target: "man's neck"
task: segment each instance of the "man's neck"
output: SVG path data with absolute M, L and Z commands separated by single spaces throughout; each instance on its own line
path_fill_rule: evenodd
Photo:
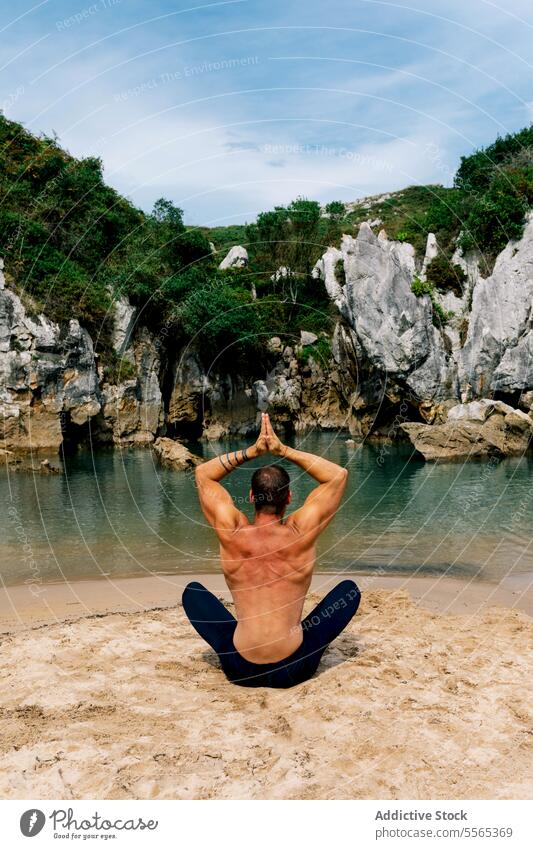
M 282 524 L 283 514 L 276 514 L 264 512 L 256 512 L 253 523 L 254 526 L 261 527 L 269 525 L 277 525 Z

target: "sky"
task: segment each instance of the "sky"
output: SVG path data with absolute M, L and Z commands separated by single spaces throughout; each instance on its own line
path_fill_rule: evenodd
M 34 133 L 57 134 L 61 144 L 76 156 L 100 156 L 106 181 L 147 211 L 162 195 L 183 209 L 186 223 L 219 226 L 253 220 L 258 213 L 301 196 L 321 201 L 345 201 L 421 183 L 451 184 L 460 157 L 506 133 L 528 126 L 533 116 L 533 3 L 529 0 L 414 0 L 402 3 L 367 0 L 224 0 L 213 2 L 154 0 L 45 0 L 0 4 L 0 109 Z

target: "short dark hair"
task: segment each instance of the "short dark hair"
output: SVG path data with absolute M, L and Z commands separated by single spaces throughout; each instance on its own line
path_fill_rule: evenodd
M 261 467 L 255 471 L 252 477 L 251 485 L 254 503 L 257 512 L 266 512 L 278 515 L 282 513 L 288 502 L 290 480 L 289 475 L 285 469 L 279 465 L 275 464 Z

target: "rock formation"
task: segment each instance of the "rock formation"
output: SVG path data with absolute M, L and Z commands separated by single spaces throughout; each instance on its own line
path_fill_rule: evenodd
M 466 399 L 480 397 L 495 391 L 508 392 L 532 388 L 533 384 L 532 336 L 533 330 L 533 215 L 529 216 L 522 238 L 517 242 L 509 242 L 497 258 L 491 276 L 486 279 L 480 278 L 474 287 L 466 341 L 459 358 L 459 369 L 462 390 Z
M 529 447 L 533 433 L 533 420 L 529 415 L 502 402 L 483 399 L 471 403 L 456 405 L 449 410 L 446 422 L 434 425 L 407 423 L 400 425 L 416 449 L 427 460 L 463 460 L 496 456 L 522 455 Z
M 191 468 L 203 462 L 201 458 L 193 454 L 179 441 L 163 437 L 159 437 L 153 444 L 153 450 L 161 464 L 178 471 L 183 471 Z
M 8 449 L 54 448 L 88 439 L 122 445 L 150 443 L 161 434 L 215 439 L 229 434 L 250 435 L 256 431 L 261 411 L 269 409 L 275 421 L 297 431 L 308 427 L 347 428 L 358 440 L 372 434 L 393 439 L 406 434 L 425 455 L 483 456 L 497 450 L 502 454 L 520 452 L 530 437 L 524 423 L 533 404 L 533 215 L 519 241 L 509 244 L 497 258 L 491 275 L 483 280 L 475 256 L 454 255 L 453 260 L 464 268 L 467 278 L 461 298 L 452 291 L 418 297 L 412 290 L 413 277 L 422 274 L 439 247 L 429 233 L 424 261 L 417 260 L 412 245 L 390 240 L 383 229 L 377 237 L 366 221 L 355 238 L 344 234 L 339 247 L 329 247 L 313 268 L 313 277 L 324 285 L 337 314 L 330 338 L 303 330 L 292 339 L 280 334 L 265 342 L 265 356 L 253 376 L 207 371 L 195 349 L 173 350 L 169 339 L 161 344 L 146 327 L 138 325 L 136 309 L 123 296 L 116 301 L 113 343 L 118 361 L 128 364 L 112 381 L 95 354 L 89 334 L 74 320 L 62 327 L 32 312 L 31 305 L 6 285 L 0 265 L 0 408 L 3 445 Z M 483 422 L 469 415 L 448 412 L 463 403 L 496 395 L 513 404 L 505 413 L 493 406 Z M 218 267 L 239 268 L 248 263 L 247 249 L 236 244 Z M 435 320 L 435 303 L 449 314 L 445 324 Z M 391 430 L 391 420 L 402 424 Z
M 121 354 L 133 367 L 135 376 L 116 384 L 104 382 L 101 388 L 101 411 L 92 424 L 92 437 L 95 442 L 111 442 L 118 445 L 139 444 L 151 443 L 164 422 L 163 401 L 159 382 L 161 367 L 158 346 L 152 333 L 142 326 L 136 330 L 135 336 L 129 347 Z
M 101 403 L 93 344 L 88 332 L 80 326 L 77 320 L 71 320 L 65 327 L 60 327 L 42 315 L 30 315 L 17 294 L 4 287 L 0 291 L 0 440 L 5 448 L 20 450 L 58 448 L 70 432 L 84 425 L 101 410 Z
M 242 268 L 248 265 L 248 251 L 242 246 L 233 246 L 219 265 L 219 270 L 225 270 L 233 268 Z

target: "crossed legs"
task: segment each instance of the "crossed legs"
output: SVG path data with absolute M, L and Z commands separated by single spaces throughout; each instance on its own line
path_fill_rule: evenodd
M 355 583 L 346 579 L 332 589 L 302 622 L 303 642 L 299 649 L 290 657 L 276 663 L 266 664 L 253 664 L 240 656 L 233 645 L 233 635 L 238 623 L 224 605 L 210 592 L 198 582 L 189 583 L 183 593 L 182 601 L 185 612 L 196 631 L 218 655 L 223 669 L 229 679 L 250 686 L 262 686 L 287 687 L 311 677 L 314 673 L 326 648 L 344 629 L 357 611 L 361 595 Z

